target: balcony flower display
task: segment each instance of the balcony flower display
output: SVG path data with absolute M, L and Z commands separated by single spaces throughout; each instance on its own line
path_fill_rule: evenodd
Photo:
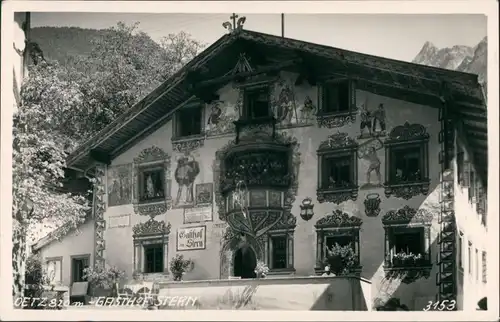
M 392 256 L 392 267 L 412 267 L 421 265 L 424 263 L 424 259 L 422 255 L 423 254 L 414 254 L 411 252 L 407 252 L 401 251 Z

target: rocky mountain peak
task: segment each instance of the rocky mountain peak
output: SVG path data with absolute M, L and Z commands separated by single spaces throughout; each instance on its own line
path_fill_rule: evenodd
M 412 61 L 414 63 L 436 67 L 471 73 L 478 75 L 479 82 L 485 84 L 487 79 L 487 37 L 484 37 L 476 46 L 472 47 L 461 45 L 457 45 L 440 49 L 435 46 L 429 41 L 425 42 L 421 50 Z

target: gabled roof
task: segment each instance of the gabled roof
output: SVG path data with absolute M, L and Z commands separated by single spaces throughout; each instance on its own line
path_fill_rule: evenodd
M 410 63 L 277 36 L 245 30 L 237 30 L 223 36 L 193 59 L 166 81 L 142 99 L 96 135 L 88 140 L 71 154 L 67 161 L 68 167 L 86 171 L 94 161 L 108 162 L 138 141 L 159 128 L 168 121 L 179 106 L 193 97 L 193 84 L 205 80 L 222 77 L 235 66 L 240 53 L 250 51 L 257 62 L 262 56 L 273 59 L 274 63 L 288 59 L 301 58 L 305 66 L 317 72 L 329 71 L 356 80 L 358 88 L 382 95 L 416 102 L 432 106 L 440 106 L 444 97 L 453 100 L 453 111 L 463 119 L 464 127 L 471 144 L 481 160 L 487 161 L 487 147 L 486 106 L 484 97 L 476 75 Z

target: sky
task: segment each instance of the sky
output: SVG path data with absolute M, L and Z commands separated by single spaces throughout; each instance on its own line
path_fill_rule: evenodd
M 340 14 L 285 14 L 285 37 L 296 39 L 399 60 L 410 61 L 416 56 L 426 41 L 430 41 L 439 48 L 460 45 L 474 46 L 487 35 L 487 20 L 485 15 L 451 14 Z M 230 13 L 212 14 L 138 13 L 86 13 L 64 12 L 33 12 L 32 17 L 32 27 L 47 26 L 69 26 L 96 29 L 108 28 L 120 21 L 130 24 L 138 22 L 140 30 L 145 32 L 157 41 L 170 33 L 188 32 L 196 39 L 210 45 L 227 32 L 222 26 L 223 22 L 230 20 Z M 281 14 L 254 14 L 236 13 L 240 16 L 246 16 L 245 29 L 277 35 L 281 35 Z

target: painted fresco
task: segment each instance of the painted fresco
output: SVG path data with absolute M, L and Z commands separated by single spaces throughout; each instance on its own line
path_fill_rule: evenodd
M 205 128 L 205 133 L 209 136 L 213 136 L 222 135 L 230 133 L 234 133 L 235 129 L 234 123 L 239 117 L 239 107 L 241 104 L 239 94 L 239 90 L 230 87 L 230 92 L 226 94 L 228 99 L 220 100 L 215 101 L 207 105 L 207 118 Z
M 366 139 L 375 137 L 386 136 L 386 116 L 385 107 L 383 103 L 379 103 L 375 106 L 369 105 L 369 101 L 367 96 L 364 103 L 361 105 L 360 112 L 361 119 L 360 126 L 360 135 L 357 137 L 360 139 Z
M 315 117 L 316 110 L 316 106 L 311 97 L 313 97 L 313 88 L 308 89 L 304 86 L 297 88 L 294 84 L 295 77 L 291 74 L 283 74 L 275 83 L 272 89 L 271 102 L 273 113 L 278 122 L 278 126 L 284 127 L 288 127 L 296 125 L 302 125 L 311 124 Z
M 199 163 L 192 154 L 187 153 L 177 158 L 177 164 L 175 172 L 174 177 L 178 185 L 177 195 L 176 196 L 174 205 L 182 207 L 183 206 L 190 206 L 194 205 L 194 183 L 197 177 L 200 172 L 200 167 Z
M 126 164 L 122 165 L 119 165 L 108 168 L 108 207 L 123 205 L 132 203 L 132 164 Z

